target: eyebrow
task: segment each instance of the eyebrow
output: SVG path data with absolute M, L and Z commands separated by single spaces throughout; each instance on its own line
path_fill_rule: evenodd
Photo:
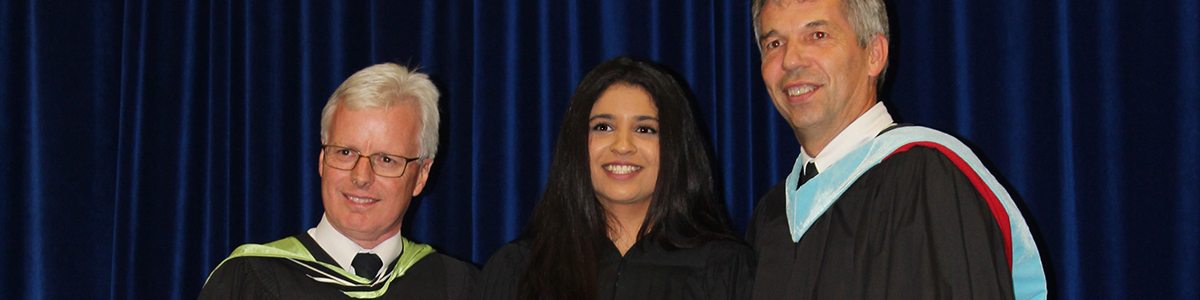
M 809 28 L 828 27 L 831 23 L 827 20 L 817 20 L 805 24 L 804 28 Z M 776 30 L 772 29 L 764 33 L 760 34 L 758 41 L 760 44 L 765 40 L 778 34 Z
M 335 144 L 329 143 L 331 144 L 325 144 L 325 146 L 331 146 L 343 148 L 357 152 L 360 154 L 364 153 L 362 151 L 354 147 L 339 145 L 340 144 Z M 398 155 L 385 152 L 377 152 L 367 155 L 368 156 L 379 154 L 390 156 L 393 156 L 407 158 L 406 156 Z
M 589 118 L 589 122 L 593 121 L 597 119 L 614 119 L 614 116 L 611 114 L 599 114 Z M 636 115 L 635 120 L 640 121 L 650 120 L 658 122 L 658 118 L 651 116 L 642 115 L 637 117 Z
M 758 41 L 760 45 L 764 40 L 773 36 L 777 35 L 777 34 L 776 30 L 772 29 L 765 33 L 759 35 Z

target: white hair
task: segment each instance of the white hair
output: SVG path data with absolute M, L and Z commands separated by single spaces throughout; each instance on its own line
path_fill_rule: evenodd
M 439 123 L 440 119 L 438 109 L 439 92 L 427 75 L 393 63 L 382 63 L 365 68 L 355 73 L 345 80 L 330 97 L 322 112 L 320 133 L 322 140 L 327 140 L 333 114 L 340 105 L 352 110 L 367 108 L 387 108 L 406 101 L 415 101 L 420 112 L 419 158 L 433 158 L 437 152 Z

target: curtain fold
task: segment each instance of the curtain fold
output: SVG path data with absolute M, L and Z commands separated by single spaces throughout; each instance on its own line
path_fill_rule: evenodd
M 194 299 L 211 270 L 238 244 L 270 242 L 314 227 L 322 215 L 318 170 L 320 112 L 329 95 L 349 74 L 375 63 L 396 62 L 427 72 L 441 91 L 442 137 L 429 184 L 404 217 L 403 234 L 452 256 L 482 265 L 497 248 L 518 236 L 542 191 L 564 109 L 579 79 L 597 63 L 624 54 L 661 62 L 685 79 L 713 153 L 714 179 L 736 231 L 744 231 L 759 196 L 785 176 L 800 147 L 766 94 L 746 0 L 556 1 L 552 0 L 260 1 L 197 0 L 163 1 L 0 1 L 0 133 L 7 141 L 0 144 L 0 252 L 12 258 L 0 262 L 0 291 L 14 299 Z M 1065 299 L 1200 298 L 1200 128 L 1200 1 L 1028 1 L 887 1 L 892 31 L 890 65 L 882 99 L 899 120 L 937 128 L 966 140 L 1017 198 L 1042 250 L 1055 297 Z

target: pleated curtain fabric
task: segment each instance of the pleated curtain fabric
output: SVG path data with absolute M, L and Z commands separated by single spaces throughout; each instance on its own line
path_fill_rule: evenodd
M 403 234 L 443 253 L 482 265 L 497 248 L 518 236 L 542 191 L 567 101 L 584 73 L 599 63 L 620 54 L 658 61 L 677 72 L 693 96 L 697 119 L 710 141 L 715 182 L 737 233 L 744 231 L 759 197 L 788 174 L 800 150 L 793 132 L 777 112 L 763 82 L 748 0 L 627 0 L 581 1 L 526 0 L 276 1 L 51 1 L 0 1 L 0 148 L 0 254 L 0 289 L 6 299 L 194 299 L 211 271 L 239 244 L 270 242 L 314 227 L 323 213 L 318 159 L 321 110 L 335 88 L 353 72 L 376 63 L 397 61 L 429 74 L 442 93 L 439 149 L 428 183 L 403 220 Z M 935 128 L 959 137 L 970 144 L 1014 195 L 1032 226 L 1052 281 L 1052 297 L 1063 299 L 1200 299 L 1200 90 L 1200 0 L 1132 1 L 1049 1 L 887 0 L 891 32 L 888 74 L 880 97 L 897 121 Z

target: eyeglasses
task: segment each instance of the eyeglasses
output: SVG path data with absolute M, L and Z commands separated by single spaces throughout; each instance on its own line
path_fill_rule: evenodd
M 323 145 L 324 157 L 324 162 L 329 166 L 341 170 L 353 170 L 361 157 L 365 157 L 369 159 L 372 171 L 379 176 L 392 178 L 404 176 L 407 164 L 421 158 L 409 158 L 396 155 L 381 153 L 377 153 L 370 155 L 363 155 L 357 150 L 346 147 L 331 145 Z

